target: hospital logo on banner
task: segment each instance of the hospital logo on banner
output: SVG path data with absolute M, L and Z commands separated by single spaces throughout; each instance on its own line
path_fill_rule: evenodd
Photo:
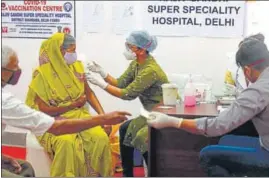
M 66 12 L 70 12 L 71 11 L 73 7 L 71 3 L 69 2 L 65 2 L 67 3 L 64 3 L 63 7 Z
M 70 34 L 71 31 L 70 28 L 66 27 L 63 29 L 63 33 L 68 34 Z

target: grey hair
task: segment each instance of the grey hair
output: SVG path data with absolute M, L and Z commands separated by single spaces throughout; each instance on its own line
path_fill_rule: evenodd
M 63 49 L 67 49 L 70 45 L 75 44 L 76 44 L 76 39 L 72 36 L 68 34 L 65 34 L 64 36 L 64 40 L 62 45 Z
M 1 59 L 2 57 L 1 62 L 1 67 L 6 67 L 10 60 L 10 57 L 16 55 L 16 53 L 13 49 L 8 46 L 4 46 L 6 45 L 2 46 L 2 54 Z
M 239 67 L 242 67 L 253 64 L 258 61 L 260 60 L 264 60 L 262 62 L 252 66 L 253 68 L 259 71 L 262 71 L 269 66 L 269 52 L 267 48 L 266 44 L 261 41 L 257 39 L 252 39 L 254 38 L 244 41 L 238 50 L 236 54 L 236 62 Z

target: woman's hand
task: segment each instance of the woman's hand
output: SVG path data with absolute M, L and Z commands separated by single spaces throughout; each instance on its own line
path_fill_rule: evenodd
M 76 100 L 76 101 L 71 104 L 71 107 L 75 108 L 79 108 L 84 106 L 87 100 L 86 95 L 82 95 L 81 97 Z
M 108 125 L 104 125 L 103 128 L 105 132 L 106 132 L 108 136 L 111 134 L 112 130 L 112 126 Z

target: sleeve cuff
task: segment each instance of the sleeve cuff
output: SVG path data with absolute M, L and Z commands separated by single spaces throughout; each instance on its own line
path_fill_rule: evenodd
M 136 98 L 135 96 L 131 95 L 130 94 L 129 90 L 125 88 L 126 89 L 121 89 L 121 99 L 128 100 L 132 100 Z
M 124 85 L 123 84 L 122 79 L 118 78 L 117 81 L 117 87 L 122 89 Z
M 56 120 L 52 117 L 43 117 L 42 120 L 43 122 L 38 125 L 39 126 L 32 130 L 32 133 L 37 136 L 41 136 L 45 133 L 51 128 L 55 121 Z M 43 119 L 45 120 L 47 121 L 43 121 Z
M 197 129 L 201 134 L 206 135 L 206 131 L 207 127 L 206 124 L 207 126 L 207 117 L 202 117 L 204 118 L 195 119 L 196 121 L 196 125 Z

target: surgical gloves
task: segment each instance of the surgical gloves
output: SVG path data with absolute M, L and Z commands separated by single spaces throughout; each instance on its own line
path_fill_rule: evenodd
M 98 86 L 103 89 L 104 89 L 109 85 L 104 81 L 105 80 L 95 75 L 89 74 L 91 73 L 86 73 L 86 80 L 91 83 Z
M 165 128 L 169 127 L 180 128 L 181 124 L 183 120 L 182 118 L 177 118 L 166 115 L 162 113 L 156 112 L 151 112 L 148 117 L 147 120 L 148 125 L 154 128 L 158 129 Z
M 87 67 L 89 71 L 90 70 L 92 72 L 94 72 L 100 74 L 100 75 L 102 78 L 106 78 L 108 75 L 108 73 L 104 71 L 104 70 L 101 66 L 94 62 L 90 62 L 92 63 L 87 63 Z

